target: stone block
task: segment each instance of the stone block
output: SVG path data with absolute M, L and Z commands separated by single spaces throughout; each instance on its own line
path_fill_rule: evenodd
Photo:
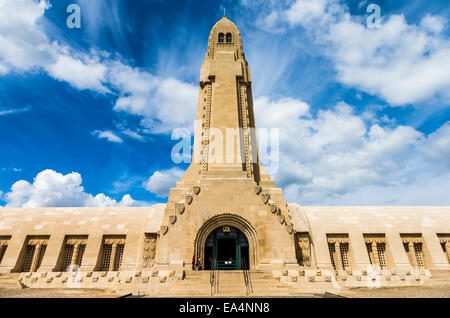
M 166 276 L 163 276 L 165 277 L 162 277 L 159 279 L 159 283 L 165 283 L 166 281 Z
M 297 270 L 288 270 L 288 276 L 291 277 L 295 277 L 299 276 L 299 271 Z
M 132 281 L 132 276 L 128 276 L 125 280 L 125 283 L 131 283 Z
M 53 280 L 53 278 L 51 277 L 46 280 L 47 283 L 51 283 Z
M 111 277 L 108 277 L 107 281 L 109 282 L 113 282 L 114 281 L 114 277 L 113 276 L 109 276 Z
M 135 277 L 141 277 L 142 273 L 142 271 L 139 271 L 135 273 L 134 276 Z
M 170 272 L 169 270 L 161 270 L 157 272 L 157 276 L 160 277 L 168 277 Z
M 281 282 L 290 282 L 291 280 L 289 276 L 281 276 L 280 279 Z
M 176 271 L 175 276 L 178 280 L 184 280 L 185 276 L 185 271 Z
M 278 278 L 279 279 L 282 275 L 282 271 L 280 270 L 273 270 L 273 276 L 274 278 Z
M 99 278 L 100 277 L 92 277 L 92 282 L 98 282 Z
M 307 281 L 310 282 L 314 282 L 315 281 L 315 277 L 313 276 L 307 276 Z

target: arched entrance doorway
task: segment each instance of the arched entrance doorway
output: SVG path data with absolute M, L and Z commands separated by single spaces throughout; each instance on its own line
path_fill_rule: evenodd
M 227 226 L 236 230 L 235 234 L 240 232 L 239 236 L 243 234 L 248 246 L 248 253 L 241 250 L 241 255 L 248 255 L 246 262 L 248 268 L 256 268 L 258 264 L 258 243 L 261 242 L 254 227 L 244 218 L 236 214 L 224 213 L 212 217 L 204 222 L 204 224 L 198 229 L 194 244 L 194 257 L 201 260 L 202 267 L 203 269 L 208 262 L 209 266 L 205 268 L 210 269 L 213 262 L 210 259 L 209 254 L 214 259 L 214 250 L 210 248 L 208 256 L 205 255 L 207 243 L 206 245 L 207 238 L 214 237 L 214 231 L 217 239 L 217 233 L 221 231 L 223 232 L 223 227 Z M 213 241 L 212 247 L 214 248 L 214 238 Z
M 210 233 L 206 240 L 204 248 L 204 269 L 208 270 L 212 269 L 229 270 L 249 269 L 249 243 L 247 237 L 238 229 L 232 226 L 225 225 L 217 228 Z

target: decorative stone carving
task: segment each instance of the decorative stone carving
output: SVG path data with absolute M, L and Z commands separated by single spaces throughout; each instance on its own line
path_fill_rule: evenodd
M 297 261 L 298 261 L 299 265 L 306 266 L 311 266 L 311 242 L 308 233 L 298 233 L 295 235 L 295 239 L 296 245 L 295 245 Z
M 293 230 L 293 228 L 292 224 L 288 224 L 286 228 L 289 234 L 292 234 Z
M 177 219 L 176 215 L 171 215 L 170 217 L 169 215 L 169 219 L 171 224 L 175 224 Z
M 157 234 L 155 233 L 146 233 L 145 236 L 143 248 L 144 249 L 142 257 L 142 265 L 145 269 L 146 268 L 150 267 L 153 263 L 154 258 L 156 253 L 157 238 Z
M 283 224 L 285 221 L 285 216 L 281 214 L 279 216 L 278 214 L 278 219 L 281 224 Z
M 161 226 L 161 232 L 165 235 L 168 231 L 168 227 L 166 226 Z
M 185 209 L 185 207 L 183 203 L 176 203 L 175 206 L 176 212 L 180 214 L 180 215 L 184 213 Z
M 197 196 L 199 194 L 201 189 L 200 186 L 193 186 L 193 191 Z
M 270 211 L 274 214 L 276 213 L 278 209 L 276 204 L 270 204 Z
M 267 204 L 269 200 L 270 196 L 270 195 L 266 193 L 262 193 L 264 194 L 261 194 L 262 200 L 264 204 Z
M 262 190 L 262 187 L 260 186 L 255 186 L 255 188 L 254 189 L 256 194 L 259 195 Z
M 190 205 L 191 204 L 193 200 L 193 196 L 191 195 L 186 195 L 185 199 L 186 203 Z

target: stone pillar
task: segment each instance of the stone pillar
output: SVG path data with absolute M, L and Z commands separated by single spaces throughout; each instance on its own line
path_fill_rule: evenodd
M 372 256 L 372 260 L 374 265 L 378 267 L 381 267 L 379 259 L 377 247 L 377 243 L 374 241 L 371 242 Z
M 75 243 L 74 245 L 72 257 L 71 264 L 71 270 L 73 270 L 75 266 L 78 266 L 79 253 L 79 249 L 80 245 L 79 243 Z
M 80 270 L 83 271 L 94 271 L 96 267 L 98 259 L 99 259 L 99 253 L 101 249 L 102 241 L 102 236 L 100 233 L 96 235 L 89 235 L 89 237 L 86 243 L 86 247 L 83 258 L 83 263 L 81 266 Z
M 422 234 L 423 241 L 422 248 L 422 253 L 424 261 L 426 268 L 433 270 L 450 270 L 450 266 L 445 254 L 443 253 L 440 241 L 436 234 L 430 231 L 424 231 Z M 449 252 L 448 247 L 446 250 L 448 254 Z
M 349 264 L 352 270 L 361 270 L 366 269 L 370 265 L 370 261 L 368 255 L 367 250 L 364 239 L 362 233 L 355 232 L 357 233 L 349 233 Z
M 389 231 L 386 235 L 386 249 L 389 249 L 391 251 L 392 259 L 393 266 L 398 269 L 409 269 L 411 266 L 406 253 L 404 249 L 402 241 L 398 234 Z
M 413 241 L 408 241 L 408 246 L 409 252 L 408 252 L 411 262 L 411 264 L 414 269 L 418 269 L 419 267 L 417 261 L 415 252 L 414 245 Z
M 145 235 L 144 232 L 144 228 L 138 233 L 127 233 L 126 240 L 126 245 L 124 241 L 122 244 L 124 245 L 122 263 L 121 270 L 135 270 L 140 264 L 142 258 L 143 244 Z
M 43 256 L 41 265 L 38 270 L 41 272 L 50 272 L 56 267 L 58 260 L 59 255 L 61 251 L 61 247 L 64 241 L 64 234 L 52 234 L 47 242 L 47 247 L 46 245 L 45 253 Z
M 327 238 L 325 233 L 313 233 L 315 234 L 313 240 L 315 240 L 315 244 L 313 245 L 316 258 L 316 264 L 319 269 L 333 269 L 331 262 Z
M 109 271 L 114 271 L 115 269 L 115 263 L 117 252 L 117 243 L 113 243 L 112 245 L 111 258 L 110 257 Z
M 337 241 L 335 243 L 335 260 L 336 270 L 338 270 L 343 269 L 342 259 L 340 247 L 340 243 L 341 242 Z
M 26 237 L 26 234 L 22 234 L 13 235 L 8 242 L 8 248 L 7 248 L 2 261 L 0 265 L 0 273 L 6 273 L 14 271 L 20 272 L 21 268 L 19 268 L 22 264 L 23 258 L 26 257 L 26 251 L 24 252 L 22 251 Z M 23 252 L 23 254 L 20 253 Z
M 35 246 L 35 248 L 32 263 L 30 268 L 30 272 L 34 272 L 37 270 L 38 266 L 39 259 L 41 248 L 41 244 L 39 241 Z
M 450 264 L 450 241 L 446 241 L 445 244 L 445 250 L 447 258 L 447 260 Z

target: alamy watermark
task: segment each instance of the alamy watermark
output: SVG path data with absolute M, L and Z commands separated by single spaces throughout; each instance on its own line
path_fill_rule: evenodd
M 381 28 L 381 8 L 379 5 L 375 4 L 369 4 L 366 11 L 371 14 L 367 17 L 366 23 L 367 21 L 367 27 L 371 29 L 377 28 Z
M 68 28 L 72 29 L 77 28 L 75 29 L 80 29 L 81 27 L 81 9 L 79 5 L 77 4 L 71 4 L 66 8 L 66 12 L 71 14 L 67 17 L 66 22 L 66 24 Z

